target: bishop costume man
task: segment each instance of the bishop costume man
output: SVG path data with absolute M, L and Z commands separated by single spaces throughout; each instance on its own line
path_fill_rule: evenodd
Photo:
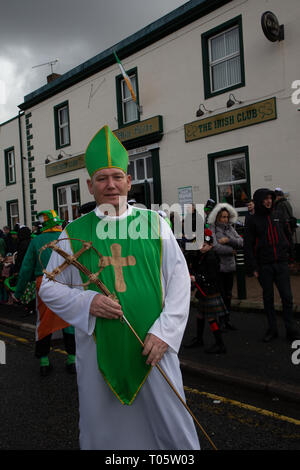
M 40 291 L 41 298 L 59 317 L 75 326 L 76 342 L 76 364 L 79 396 L 80 432 L 80 449 L 131 450 L 199 450 L 199 442 L 193 420 L 155 366 L 158 362 L 183 399 L 184 391 L 177 353 L 179 349 L 188 317 L 190 301 L 190 278 L 185 260 L 168 224 L 156 212 L 127 205 L 126 198 L 131 185 L 130 175 L 127 175 L 128 153 L 108 127 L 104 126 L 95 136 L 88 146 L 85 154 L 86 166 L 90 176 L 88 187 L 97 204 L 96 209 L 67 225 L 58 246 L 70 255 L 79 251 L 83 245 L 78 239 L 92 242 L 93 246 L 101 254 L 100 258 L 94 249 L 86 250 L 78 259 L 92 274 L 100 271 L 99 278 L 115 296 L 116 300 L 103 296 L 96 283 L 83 288 L 88 278 L 72 265 L 56 276 L 59 283 L 44 277 Z M 53 252 L 47 267 L 48 272 L 52 271 L 65 261 L 58 253 Z M 122 319 L 123 313 L 144 343 L 144 349 L 126 323 Z

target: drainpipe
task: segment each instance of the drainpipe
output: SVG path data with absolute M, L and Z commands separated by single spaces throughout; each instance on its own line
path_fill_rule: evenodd
M 22 111 L 19 111 L 18 115 L 19 135 L 20 154 L 21 164 L 21 173 L 22 189 L 23 207 L 24 221 L 24 225 L 27 225 L 26 211 L 25 194 L 24 174 L 23 159 L 24 159 L 23 154 L 22 131 L 21 133 L 21 115 Z

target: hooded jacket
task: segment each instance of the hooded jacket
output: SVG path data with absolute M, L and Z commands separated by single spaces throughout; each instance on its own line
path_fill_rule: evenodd
M 283 223 L 288 222 L 291 217 L 293 217 L 293 210 L 291 205 L 287 199 L 283 197 L 274 202 L 274 210 L 278 216 L 279 218 Z
M 209 215 L 207 222 L 212 230 L 214 243 L 213 245 L 215 253 L 218 255 L 220 262 L 220 272 L 234 272 L 236 269 L 235 257 L 233 251 L 243 247 L 243 240 L 233 227 L 233 225 L 237 220 L 238 215 L 235 209 L 230 204 L 224 203 L 217 204 Z M 229 214 L 229 224 L 221 224 L 216 221 L 218 213 L 223 209 L 226 209 Z M 229 238 L 229 242 L 225 244 L 218 243 L 218 240 L 225 237 Z
M 286 229 L 288 230 L 290 236 L 289 237 L 289 241 L 292 245 L 293 242 L 292 237 L 294 231 L 295 231 L 297 224 L 297 220 L 293 215 L 293 210 L 291 205 L 287 199 L 283 197 L 279 198 L 281 199 L 275 200 L 274 205 L 274 212 L 279 219 L 282 225 L 287 225 Z
M 244 244 L 246 271 L 248 275 L 253 275 L 253 271 L 258 271 L 260 266 L 266 264 L 282 262 L 287 262 L 292 254 L 291 252 L 292 248 L 288 240 L 288 233 L 286 233 L 284 227 L 274 212 L 273 208 L 275 197 L 275 193 L 267 188 L 261 188 L 256 191 L 253 196 L 255 207 L 255 214 L 249 219 L 245 229 Z M 273 203 L 271 208 L 267 209 L 263 204 L 264 199 L 270 194 L 272 197 Z

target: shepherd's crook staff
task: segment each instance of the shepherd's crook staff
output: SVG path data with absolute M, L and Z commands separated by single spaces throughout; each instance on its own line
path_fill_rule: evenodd
M 44 273 L 48 279 L 57 282 L 55 277 L 63 271 L 68 266 L 72 264 L 73 265 L 88 277 L 88 281 L 81 285 L 86 286 L 91 283 L 93 283 L 97 285 L 105 295 L 112 299 L 117 301 L 115 294 L 112 294 L 98 277 L 103 268 L 102 268 L 96 273 L 92 273 L 83 265 L 78 260 L 79 256 L 85 251 L 91 248 L 93 248 L 101 258 L 102 256 L 92 245 L 92 243 L 77 239 L 69 238 L 64 238 L 66 239 L 55 240 L 42 247 L 41 251 L 50 248 L 56 252 L 66 260 L 58 267 L 54 269 L 51 273 L 43 269 Z M 198 426 L 215 451 L 217 449 L 215 445 L 186 403 L 182 398 L 173 385 L 165 373 L 158 364 L 155 365 L 170 387 L 179 399 Z M 83 248 L 73 255 L 70 255 L 57 246 L 57 243 L 63 240 L 75 240 L 83 242 Z M 141 345 L 144 348 L 144 344 L 123 313 L 121 320 L 124 320 Z

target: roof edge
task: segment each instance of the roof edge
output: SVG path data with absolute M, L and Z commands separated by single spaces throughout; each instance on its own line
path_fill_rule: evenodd
M 26 95 L 23 102 L 18 106 L 21 110 L 25 110 L 41 102 L 98 72 L 116 63 L 113 52 L 116 51 L 121 60 L 128 57 L 198 19 L 234 0 L 191 0 L 155 21 L 133 34 L 78 66 L 65 73 L 55 80 Z

